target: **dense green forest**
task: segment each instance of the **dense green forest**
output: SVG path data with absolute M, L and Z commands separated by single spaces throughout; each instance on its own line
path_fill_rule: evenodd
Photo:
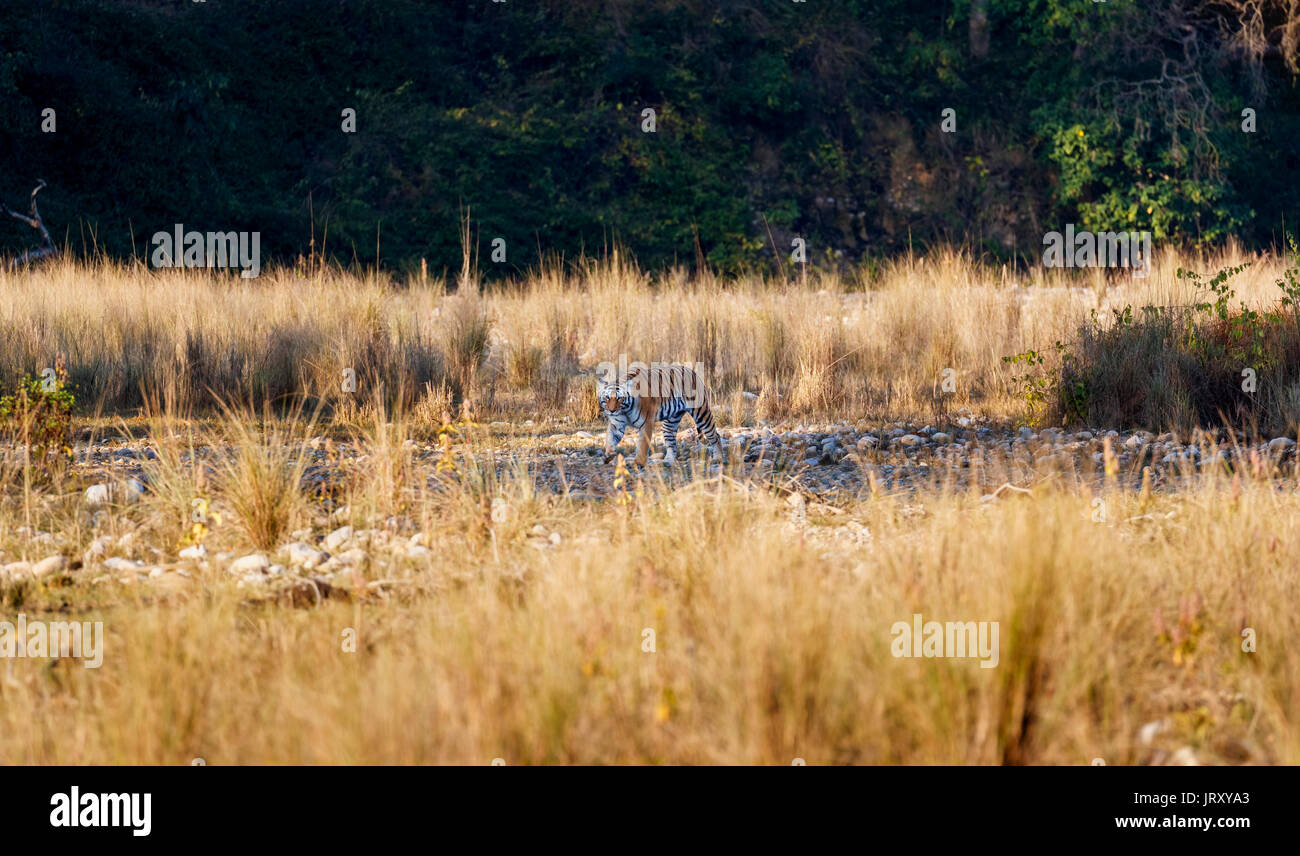
M 460 267 L 459 214 L 468 206 L 486 268 L 494 237 L 506 239 L 505 273 L 536 264 L 539 253 L 573 256 L 619 243 L 648 266 L 707 263 L 723 271 L 767 264 L 801 235 L 812 263 L 852 262 L 938 242 L 964 243 L 998 258 L 1040 254 L 1044 232 L 1071 222 L 1093 229 L 1150 229 L 1157 240 L 1190 245 L 1238 237 L 1251 246 L 1270 246 L 1300 214 L 1300 96 L 1297 77 L 1300 8 L 1294 0 L 1109 0 L 507 0 L 276 0 L 36 0 L 6 4 L 0 28 L 0 199 L 20 210 L 37 178 L 49 182 L 40 203 L 56 240 L 74 250 L 144 255 L 149 235 L 182 222 L 187 228 L 261 231 L 263 252 L 284 261 L 314 248 L 342 261 L 409 269 L 425 257 L 432 271 Z M 32 230 L 8 217 L 0 227 L 0 251 L 15 252 L 36 242 Z

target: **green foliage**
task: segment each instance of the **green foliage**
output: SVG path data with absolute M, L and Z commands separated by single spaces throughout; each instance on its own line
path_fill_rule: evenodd
M 263 252 L 287 260 L 314 250 L 345 262 L 457 270 L 459 212 L 470 207 L 480 248 L 497 236 L 507 239 L 507 263 L 485 265 L 491 278 L 537 263 L 539 250 L 571 258 L 621 242 L 649 267 L 704 260 L 725 272 L 774 263 L 798 234 L 818 263 L 839 263 L 962 238 L 998 256 L 1040 244 L 1045 224 L 1080 223 L 1095 231 L 1150 228 L 1158 239 L 1198 244 L 1236 233 L 1250 244 L 1272 241 L 1263 224 L 1295 217 L 1293 140 L 1300 135 L 1300 91 L 1287 64 L 1268 64 L 1248 104 L 1261 112 L 1258 134 L 1242 133 L 1237 116 L 1246 104 L 1231 9 L 1200 4 L 1015 0 L 989 4 L 990 53 L 971 57 L 964 0 L 943 13 L 911 0 L 845 0 L 835 3 L 558 0 L 430 5 L 412 0 L 344 0 L 331 15 L 320 15 L 318 0 L 224 0 L 219 4 L 55 0 L 15 5 L 0 17 L 0 169 L 11 183 L 0 192 L 15 206 L 37 176 L 49 182 L 42 209 L 51 227 L 120 257 L 147 250 L 149 235 L 180 222 L 191 228 L 260 231 Z M 1195 104 L 1180 102 L 1181 45 L 1168 32 L 1194 33 L 1203 55 L 1195 66 Z M 30 229 L 0 221 L 0 248 L 12 251 L 30 244 Z M 52 104 L 59 131 L 43 134 L 38 117 Z M 937 130 L 946 108 L 956 111 L 957 134 Z M 341 111 L 357 110 L 357 133 L 343 133 Z M 646 109 L 656 111 L 656 133 L 641 130 Z
M 61 364 L 51 377 L 39 378 L 26 375 L 13 392 L 0 396 L 0 437 L 6 442 L 26 449 L 32 472 L 39 481 L 58 481 L 73 457 L 72 442 L 72 413 L 76 398 L 67 383 Z
M 1040 421 L 1054 405 L 1065 413 L 1065 421 L 1081 420 L 1088 411 L 1090 391 L 1087 383 L 1078 370 L 1076 357 L 1068 351 L 1066 345 L 1058 341 L 1054 343 L 1053 361 L 1049 364 L 1047 354 L 1032 350 L 1001 358 L 1004 363 L 1022 367 L 1023 373 L 1011 375 L 1010 381 L 1015 395 L 1026 403 L 1032 421 Z
M 1025 373 L 1012 378 L 1035 416 L 1070 423 L 1118 425 L 1163 431 L 1226 424 L 1277 434 L 1291 431 L 1300 420 L 1300 277 L 1300 250 L 1292 236 L 1287 235 L 1288 263 L 1277 283 L 1280 294 L 1277 304 L 1258 310 L 1237 300 L 1232 281 L 1247 265 L 1225 267 L 1211 276 L 1180 269 L 1177 276 L 1194 284 L 1205 297 L 1190 307 L 1144 307 L 1136 314 L 1131 306 L 1112 310 L 1109 321 L 1102 321 L 1095 312 L 1069 345 L 1056 342 L 1057 359 L 1050 362 L 1034 350 L 1003 360 L 1027 368 Z
M 1003 363 L 1023 367 L 1023 373 L 1011 376 L 1011 383 L 1015 394 L 1025 402 L 1035 416 L 1041 413 L 1049 400 L 1053 386 L 1051 377 L 1043 370 L 1046 359 L 1044 355 L 1034 350 L 1029 350 L 1015 355 L 1002 357 Z

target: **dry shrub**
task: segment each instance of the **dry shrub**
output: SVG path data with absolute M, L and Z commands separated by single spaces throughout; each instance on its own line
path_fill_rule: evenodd
M 476 290 L 465 290 L 444 300 L 443 335 L 443 361 L 447 368 L 450 384 L 457 402 L 473 398 L 477 388 L 480 374 L 489 354 L 491 331 L 491 319 L 484 299 Z
M 580 423 L 589 423 L 596 422 L 601 418 L 599 399 L 595 378 L 585 376 L 567 378 L 565 399 L 569 414 L 576 421 Z
M 252 412 L 239 412 L 227 406 L 222 424 L 231 452 L 217 463 L 220 494 L 234 509 L 248 539 L 257 549 L 268 550 L 278 546 L 299 521 L 305 509 L 306 499 L 302 489 L 302 479 L 309 460 L 304 444 L 315 426 L 315 417 L 306 417 L 299 411 L 284 419 L 277 418 L 267 408 L 259 421 Z

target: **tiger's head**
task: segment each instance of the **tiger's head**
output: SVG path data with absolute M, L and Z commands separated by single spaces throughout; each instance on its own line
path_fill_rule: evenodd
M 602 385 L 599 392 L 599 401 L 602 414 L 613 413 L 623 409 L 629 398 L 628 393 L 620 383 Z

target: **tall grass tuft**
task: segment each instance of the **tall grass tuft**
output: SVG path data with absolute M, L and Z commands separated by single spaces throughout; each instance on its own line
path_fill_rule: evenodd
M 316 424 L 316 415 L 305 415 L 300 408 L 284 419 L 265 408 L 259 420 L 254 412 L 237 410 L 228 405 L 223 407 L 222 427 L 230 452 L 217 463 L 217 477 L 222 496 L 234 509 L 248 539 L 257 549 L 268 550 L 278 546 L 299 521 L 305 509 L 306 499 L 303 489 L 303 475 L 308 465 L 309 453 L 306 442 Z

